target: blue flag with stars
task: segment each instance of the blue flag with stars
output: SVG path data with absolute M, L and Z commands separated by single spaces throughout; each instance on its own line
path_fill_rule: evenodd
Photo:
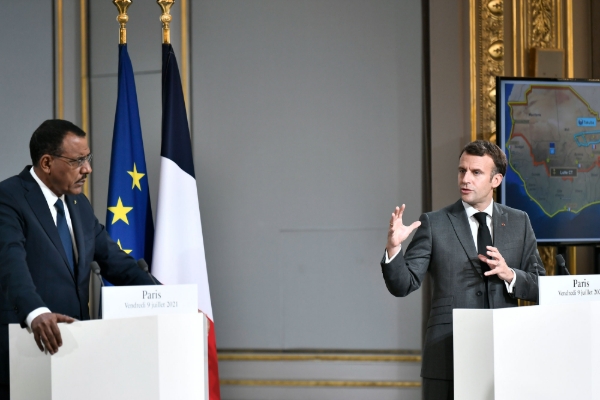
M 126 44 L 119 46 L 118 94 L 113 137 L 109 180 L 108 201 L 108 210 L 106 218 L 106 229 L 113 240 L 127 253 L 137 260 L 143 258 L 151 266 L 154 231 L 146 165 L 135 84 L 133 71 Z

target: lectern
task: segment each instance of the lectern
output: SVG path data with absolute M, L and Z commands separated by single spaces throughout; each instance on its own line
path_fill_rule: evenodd
M 546 400 L 583 399 L 600 399 L 600 310 L 600 302 L 583 302 L 579 303 L 524 307 L 488 310 L 455 309 L 453 314 L 454 334 L 454 374 L 455 398 L 462 400 L 521 400 L 542 399 Z
M 135 399 L 154 400 L 177 399 L 207 399 L 207 325 L 203 314 L 175 314 L 77 322 L 70 324 L 59 324 L 64 344 L 54 356 L 42 353 L 37 347 L 31 333 L 15 324 L 9 325 L 10 379 L 12 400 L 58 399 L 63 400 L 77 399 L 100 400 Z

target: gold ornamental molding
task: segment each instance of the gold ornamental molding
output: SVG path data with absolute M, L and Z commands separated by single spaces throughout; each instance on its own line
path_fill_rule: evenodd
M 538 246 L 538 250 L 543 263 L 546 270 L 546 275 L 556 275 L 556 262 L 555 257 L 557 254 L 557 248 L 554 246 Z
M 421 381 L 363 381 L 321 380 L 264 380 L 220 379 L 220 385 L 239 386 L 258 386 L 311 387 L 357 387 L 400 388 L 421 388 Z
M 561 50 L 565 52 L 565 68 L 568 77 L 573 77 L 573 45 L 572 0 L 469 0 L 470 93 L 471 135 L 472 140 L 481 139 L 496 142 L 496 99 L 495 76 L 513 76 L 520 77 L 531 76 L 531 58 L 534 49 L 546 49 Z
M 495 141 L 496 133 L 496 123 L 495 104 L 496 100 L 495 77 L 504 75 L 504 2 L 500 0 L 470 0 L 470 49 L 471 121 L 471 134 L 472 140 L 480 139 Z
M 551 0 L 531 0 L 529 9 L 530 15 L 527 20 L 531 22 L 528 25 L 531 39 L 530 43 L 532 47 L 550 48 L 556 48 L 556 35 L 553 34 L 553 26 L 559 26 L 558 21 L 558 13 L 552 11 L 555 9 L 558 11 L 557 7 L 553 7 Z
M 410 363 L 421 362 L 421 356 L 419 351 L 409 350 L 353 350 L 335 351 L 320 349 L 285 351 L 258 349 L 229 350 L 221 349 L 218 353 L 219 362 L 230 361 L 239 362 L 250 361 L 273 362 L 300 362 L 304 361 L 313 362 L 366 362 L 370 363 L 377 362 L 393 362 Z M 365 380 L 361 381 L 353 380 L 293 380 L 271 379 L 221 379 L 219 384 L 228 386 L 297 387 L 310 387 L 385 388 L 421 388 L 421 381 L 373 381 Z
M 421 362 L 421 355 L 360 355 L 338 354 L 255 354 L 249 353 L 245 354 L 225 353 L 219 353 L 218 357 L 219 361 L 333 361 L 356 362 Z
M 66 2 L 62 0 L 54 0 L 54 42 L 55 73 L 54 75 L 55 97 L 54 118 L 63 119 L 67 117 L 80 126 L 87 134 L 88 139 L 91 144 L 91 134 L 89 128 L 89 63 L 88 52 L 89 46 L 88 23 L 88 0 L 82 0 L 71 2 Z M 80 114 L 73 115 L 73 110 L 67 107 L 65 98 L 72 93 L 65 93 L 65 88 L 70 86 L 65 82 L 73 77 L 65 72 L 66 64 L 79 71 L 78 77 L 80 88 L 75 97 L 80 109 Z M 65 30 L 71 27 L 77 29 L 77 23 L 65 18 L 65 7 L 79 16 L 77 36 L 79 40 L 79 62 L 70 55 L 76 53 L 76 49 L 69 46 L 65 52 L 65 45 L 71 45 L 69 41 L 65 42 Z M 91 202 L 91 176 L 84 183 L 83 192 Z
M 532 76 L 531 65 L 533 49 L 559 50 L 564 52 L 566 77 L 573 77 L 573 41 L 572 0 L 512 0 L 512 76 Z

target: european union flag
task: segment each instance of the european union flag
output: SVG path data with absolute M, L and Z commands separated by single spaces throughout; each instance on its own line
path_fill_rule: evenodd
M 108 211 L 106 221 L 106 228 L 111 238 L 118 243 L 121 249 L 136 259 L 143 258 L 151 265 L 154 228 L 149 192 L 148 180 L 133 70 L 125 43 L 119 47 L 118 94 L 113 136 L 108 197 Z

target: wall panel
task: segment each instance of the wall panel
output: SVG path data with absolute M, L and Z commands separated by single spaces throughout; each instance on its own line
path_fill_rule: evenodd
M 0 52 L 2 59 L 0 66 L 0 120 L 3 124 L 0 128 L 1 147 L 0 166 L 0 180 L 19 173 L 27 164 L 31 164 L 28 147 L 30 137 L 33 132 L 45 119 L 52 118 L 54 111 L 53 86 L 54 82 L 53 67 L 53 18 L 51 1 L 36 0 L 24 2 L 2 2 L 2 13 L 7 16 L 0 26 L 0 32 L 4 38 L 0 43 Z
M 398 300 L 387 294 L 378 263 L 385 245 L 387 223 L 394 206 L 403 202 L 408 205 L 406 220 L 415 220 L 421 212 L 421 47 L 420 2 L 372 1 L 195 1 L 192 6 L 192 82 L 195 161 L 218 343 L 219 348 L 285 348 L 420 349 L 420 295 Z M 358 328 L 348 329 L 354 317 L 366 319 Z M 381 314 L 367 318 L 366 312 Z

